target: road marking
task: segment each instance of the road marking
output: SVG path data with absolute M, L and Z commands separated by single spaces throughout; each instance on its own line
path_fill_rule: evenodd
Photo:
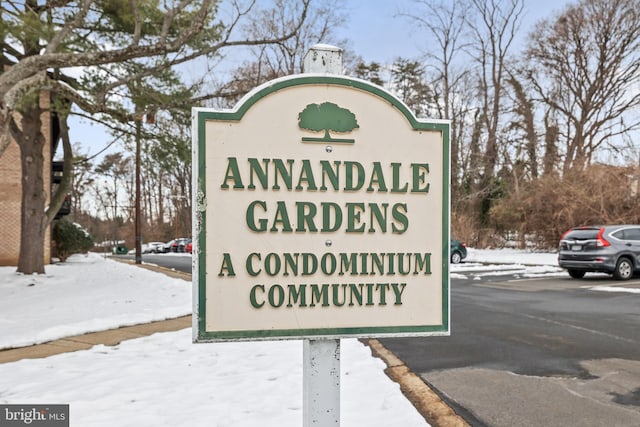
M 558 321 L 541 317 L 520 313 L 513 312 L 512 314 L 517 315 L 531 319 L 549 323 L 564 327 L 566 327 L 585 332 L 591 333 L 597 335 L 603 336 L 620 341 L 634 344 L 638 341 L 622 337 L 608 333 L 595 330 L 579 326 L 573 325 Z
M 524 317 L 530 319 L 553 324 L 577 330 L 582 332 L 586 332 L 624 342 L 634 344 L 635 344 L 639 341 L 627 338 L 587 328 L 566 323 L 542 317 L 530 315 L 524 313 L 498 309 L 496 306 L 486 304 L 478 303 L 478 300 L 473 302 L 477 306 L 483 307 L 494 312 L 498 312 Z

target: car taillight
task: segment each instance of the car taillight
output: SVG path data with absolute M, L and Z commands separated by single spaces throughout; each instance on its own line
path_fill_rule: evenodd
M 600 247 L 606 247 L 610 246 L 610 243 L 605 239 L 603 235 L 604 231 L 604 227 L 600 228 L 597 238 L 597 246 Z
M 563 249 L 564 244 L 563 243 L 567 234 L 573 230 L 571 228 L 564 233 L 562 235 L 559 242 L 559 249 Z

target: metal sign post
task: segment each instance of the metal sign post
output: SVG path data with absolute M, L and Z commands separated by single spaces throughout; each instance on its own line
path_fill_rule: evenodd
M 305 339 L 303 345 L 303 427 L 320 426 L 340 426 L 340 339 Z
M 340 426 L 340 339 L 305 339 L 303 345 L 303 427 L 322 426 Z M 304 57 L 304 73 L 313 73 L 343 74 L 342 67 L 342 50 L 335 47 L 323 45 L 314 45 Z

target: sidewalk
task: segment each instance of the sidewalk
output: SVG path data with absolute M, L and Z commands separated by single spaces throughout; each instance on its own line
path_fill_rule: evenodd
M 191 315 L 178 318 L 137 325 L 123 327 L 116 329 L 73 336 L 57 340 L 35 345 L 10 349 L 0 350 L 0 363 L 7 363 L 25 359 L 43 358 L 63 353 L 89 349 L 95 345 L 102 344 L 111 346 L 116 345 L 125 340 L 138 338 L 160 332 L 168 332 L 175 331 L 191 327 Z
M 39 344 L 23 347 L 0 350 L 0 364 L 13 362 L 25 359 L 31 359 L 44 358 L 59 354 L 89 349 L 97 344 L 113 346 L 127 340 L 139 338 L 156 333 L 178 331 L 192 326 L 192 315 L 159 321 L 122 327 L 115 329 L 77 335 Z M 424 418 L 434 427 L 463 427 L 469 425 L 455 413 L 448 405 L 399 359 L 376 339 L 362 339 L 363 343 L 369 346 L 373 355 L 383 360 L 387 366 L 386 373 L 392 380 L 399 384 L 402 392 Z M 154 265 L 143 264 L 139 266 L 145 268 L 187 281 L 191 280 L 191 274 L 179 272 Z

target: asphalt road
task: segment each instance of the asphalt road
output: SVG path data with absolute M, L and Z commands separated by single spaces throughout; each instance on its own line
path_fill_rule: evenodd
M 636 426 L 640 426 L 640 294 L 594 291 L 593 286 L 623 286 L 603 275 L 580 281 L 563 277 L 511 280 L 506 276 L 494 276 L 476 280 L 451 280 L 451 317 L 452 333 L 450 337 L 400 338 L 379 340 L 441 395 L 473 426 Z M 640 286 L 640 280 L 632 283 L 625 282 L 624 286 Z
M 170 253 L 166 254 L 142 254 L 141 258 L 143 263 L 149 263 L 158 265 L 178 271 L 189 273 L 192 273 L 192 258 L 187 254 L 175 254 Z M 122 258 L 133 260 L 135 259 L 135 255 L 118 255 Z

